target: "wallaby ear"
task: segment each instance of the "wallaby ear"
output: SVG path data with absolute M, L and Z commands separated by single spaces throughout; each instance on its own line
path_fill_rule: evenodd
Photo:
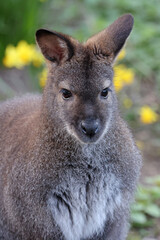
M 132 29 L 134 20 L 131 14 L 125 14 L 112 23 L 109 27 L 105 29 L 101 32 L 88 39 L 88 40 L 85 45 L 93 50 L 93 53 L 99 58 L 106 58 L 109 63 L 113 63 L 114 60 L 117 55 L 123 46 Z
M 36 40 L 43 54 L 46 59 L 52 62 L 56 62 L 57 64 L 61 64 L 60 63 L 68 60 L 73 56 L 74 52 L 74 47 L 69 36 L 59 33 L 50 31 L 45 29 L 38 29 L 36 33 Z

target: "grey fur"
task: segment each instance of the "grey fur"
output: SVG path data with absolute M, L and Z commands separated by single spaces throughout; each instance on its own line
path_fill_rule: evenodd
M 118 47 L 123 45 L 132 28 L 131 15 L 124 15 L 107 29 L 108 45 L 112 51 L 109 56 L 101 53 L 107 48 L 101 42 L 104 38 L 105 31 L 97 36 L 93 37 L 83 45 L 68 36 L 42 30 L 37 33 L 37 41 L 47 59 L 49 68 L 48 81 L 42 96 L 28 95 L 10 100 L 0 104 L 0 231 L 0 239 L 7 240 L 38 240 L 42 239 L 51 240 L 126 240 L 128 229 L 129 209 L 132 202 L 141 165 L 141 157 L 130 132 L 126 124 L 119 115 L 117 100 L 112 81 L 113 75 L 111 63 L 120 49 L 114 48 L 110 42 L 113 35 Z M 98 132 L 92 138 L 85 135 L 81 130 L 80 124 L 82 120 L 95 118 L 99 120 Z M 73 94 L 72 99 L 64 100 L 61 92 L 62 88 L 69 88 Z M 107 99 L 100 98 L 100 92 L 109 85 L 111 90 Z M 127 33 L 122 38 L 119 29 L 126 28 Z M 55 44 L 60 51 L 51 49 L 50 41 Z M 117 27 L 120 23 L 121 28 Z

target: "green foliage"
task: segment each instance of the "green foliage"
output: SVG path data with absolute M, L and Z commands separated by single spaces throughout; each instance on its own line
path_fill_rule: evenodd
M 146 182 L 151 184 L 153 185 L 145 186 L 143 185 L 139 186 L 136 197 L 136 201 L 133 205 L 132 208 L 132 212 L 131 216 L 132 226 L 136 228 L 145 228 L 154 225 L 155 221 L 156 218 L 160 218 L 160 176 L 156 176 L 158 177 L 146 179 Z
M 25 1 L 21 0 L 9 0 L 5 1 L 1 1 L 0 4 L 0 59 L 2 59 L 4 52 L 5 49 L 8 44 L 12 44 L 16 45 L 19 40 L 25 40 L 30 43 L 35 42 L 34 37 L 36 29 L 40 26 L 42 22 L 41 21 L 41 17 L 43 9 L 42 8 L 43 3 L 40 2 L 40 0 L 29 0 Z

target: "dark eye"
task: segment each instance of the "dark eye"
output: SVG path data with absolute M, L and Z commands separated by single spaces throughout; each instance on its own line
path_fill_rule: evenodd
M 68 98 L 72 97 L 72 93 L 68 90 L 66 89 L 62 89 L 61 92 L 64 99 L 70 99 Z
M 104 88 L 106 89 L 103 89 L 101 93 L 101 97 L 106 98 L 107 98 L 108 94 L 108 92 L 111 90 L 108 88 Z

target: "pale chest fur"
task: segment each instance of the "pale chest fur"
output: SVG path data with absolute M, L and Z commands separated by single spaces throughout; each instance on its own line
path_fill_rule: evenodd
M 66 240 L 78 240 L 88 238 L 103 231 L 103 228 L 106 221 L 112 219 L 115 211 L 122 205 L 122 194 L 120 190 L 120 182 L 118 181 L 113 173 L 108 173 L 105 177 L 103 174 L 99 176 L 99 180 L 95 179 L 91 179 L 85 184 L 79 184 L 74 178 L 70 178 L 70 183 L 68 184 L 66 183 L 62 188 L 60 187 L 58 191 L 53 190 L 52 194 L 48 197 L 48 207 L 52 214 L 53 218 L 58 226 L 59 226 Z

